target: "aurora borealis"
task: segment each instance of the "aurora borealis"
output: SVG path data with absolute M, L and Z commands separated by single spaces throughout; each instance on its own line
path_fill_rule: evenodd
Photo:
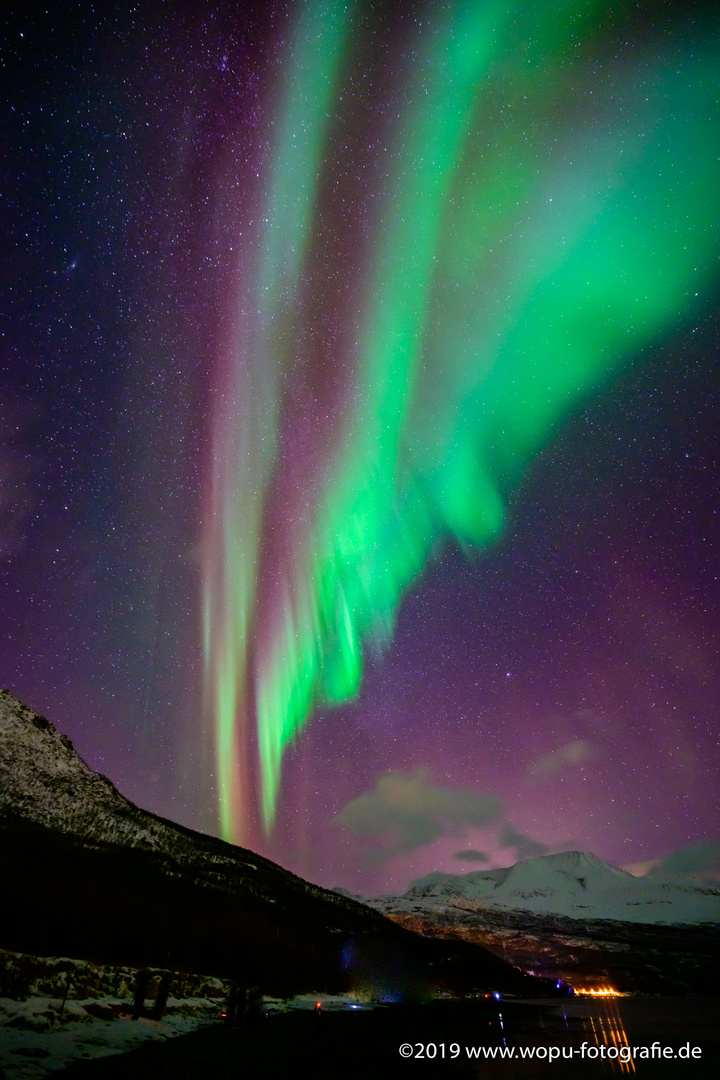
M 568 3 L 307 3 L 284 5 L 179 4 L 173 21 L 158 2 L 96 18 L 83 4 L 65 16 L 58 43 L 40 9 L 13 23 L 17 170 L 9 214 L 19 274 L 8 293 L 9 366 L 0 401 L 18 420 L 3 442 L 3 465 L 16 527 L 7 537 L 2 604 L 10 636 L 7 685 L 57 721 L 86 757 L 141 805 L 249 845 L 324 883 L 358 887 L 570 845 L 621 863 L 659 857 L 696 838 L 717 840 L 719 589 L 716 318 L 720 211 L 719 26 L 707 5 Z
M 209 677 L 214 690 L 222 816 L 225 834 L 243 837 L 236 823 L 252 812 L 242 795 L 251 775 L 243 747 L 256 713 L 262 813 L 266 828 L 273 824 L 284 747 L 295 739 L 315 705 L 351 700 L 360 688 L 362 641 L 390 638 L 396 606 L 437 543 L 450 536 L 467 546 L 483 546 L 501 530 L 504 494 L 565 409 L 681 315 L 692 314 L 715 269 L 720 182 L 716 150 L 720 130 L 713 115 L 717 52 L 705 44 L 675 42 L 671 53 L 681 77 L 657 42 L 646 43 L 641 75 L 615 62 L 583 117 L 562 115 L 588 58 L 573 62 L 603 4 L 537 5 L 520 29 L 513 5 L 476 2 L 430 8 L 400 79 L 400 116 L 387 135 L 361 269 L 342 251 L 342 268 L 328 251 L 321 189 L 338 156 L 327 119 L 332 100 L 343 97 L 342 61 L 351 64 L 350 30 L 360 15 L 345 3 L 301 5 L 289 44 L 275 139 L 270 149 L 268 198 L 232 366 L 220 413 L 206 620 Z M 359 281 L 351 295 L 325 295 L 325 284 L 345 273 Z M 337 340 L 336 326 L 353 326 L 356 341 Z M 587 49 L 602 54 L 606 32 Z M 346 222 L 334 221 L 341 250 Z M 348 199 L 349 224 L 359 209 Z

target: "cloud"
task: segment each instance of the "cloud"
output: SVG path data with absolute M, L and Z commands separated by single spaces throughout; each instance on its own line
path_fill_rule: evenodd
M 528 771 L 531 779 L 538 780 L 544 779 L 551 775 L 568 766 L 576 766 L 581 765 L 588 761 L 594 756 L 593 746 L 589 739 L 577 739 L 558 749 L 541 756 L 536 762 L 531 765 Z
M 427 768 L 419 768 L 411 773 L 387 773 L 378 777 L 374 791 L 361 795 L 347 804 L 335 817 L 336 823 L 357 835 L 377 838 L 379 843 L 371 860 L 376 863 L 396 854 L 407 853 L 424 846 L 443 836 L 461 834 L 466 828 L 492 825 L 501 819 L 502 807 L 496 796 L 429 784 Z
M 490 856 L 484 852 L 472 849 L 468 849 L 454 854 L 453 858 L 462 861 L 485 862 L 490 862 Z
M 664 876 L 678 874 L 690 875 L 720 870 L 720 844 L 704 839 L 698 839 L 674 851 L 654 865 L 649 871 L 649 875 L 656 876 Z
M 545 854 L 550 850 L 547 846 L 532 838 L 520 833 L 512 825 L 507 825 L 502 829 L 501 836 L 502 846 L 515 848 L 518 859 L 527 858 Z
M 467 829 L 492 828 L 501 847 L 514 849 L 517 859 L 545 854 L 550 850 L 543 844 L 519 831 L 506 820 L 502 804 L 494 795 L 430 784 L 427 768 L 418 768 L 410 773 L 395 772 L 382 774 L 377 778 L 374 790 L 363 794 L 352 800 L 335 816 L 335 823 L 359 837 L 366 837 L 372 844 L 365 857 L 366 864 L 379 866 L 393 856 L 406 854 L 426 846 L 443 837 L 462 835 Z M 490 856 L 474 848 L 456 852 L 453 857 L 465 861 L 490 863 Z

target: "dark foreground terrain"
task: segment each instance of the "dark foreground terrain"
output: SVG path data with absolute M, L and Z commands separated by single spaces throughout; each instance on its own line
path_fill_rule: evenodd
M 622 999 L 608 1000 L 570 999 L 562 1003 L 473 1001 L 437 1002 L 422 1006 L 392 1006 L 369 1011 L 331 1012 L 318 1016 L 304 1010 L 261 1019 L 238 1030 L 217 1026 L 159 1045 L 148 1046 L 129 1054 L 75 1065 L 57 1075 L 58 1080 L 150 1080 L 222 1080 L 240 1077 L 286 1078 L 297 1075 L 348 1080 L 391 1076 L 454 1077 L 569 1077 L 631 1075 L 652 1080 L 657 1077 L 717 1078 L 720 1061 L 720 999 Z M 535 1047 L 535 1060 L 507 1060 L 499 1056 L 502 1049 L 513 1050 L 517 1059 L 522 1048 Z M 616 1055 L 624 1044 L 638 1048 L 634 1060 L 625 1064 Z M 476 1049 L 499 1055 L 493 1061 L 471 1056 Z M 662 1052 L 683 1056 L 657 1060 Z M 654 1056 L 642 1058 L 641 1047 Z M 550 1062 L 550 1054 L 564 1055 Z

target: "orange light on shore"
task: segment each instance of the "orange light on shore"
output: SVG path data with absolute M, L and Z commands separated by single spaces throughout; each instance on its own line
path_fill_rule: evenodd
M 623 997 L 622 993 L 610 987 L 602 987 L 598 988 L 573 988 L 576 995 L 592 996 L 599 997 Z

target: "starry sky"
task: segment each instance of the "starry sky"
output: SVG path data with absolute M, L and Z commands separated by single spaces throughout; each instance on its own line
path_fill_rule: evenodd
M 711 4 L 573 2 L 526 5 L 493 2 L 113 3 L 79 3 L 10 5 L 0 55 L 8 102 L 0 206 L 5 244 L 0 302 L 0 589 L 2 684 L 57 724 L 87 761 L 142 807 L 255 848 L 311 880 L 367 893 L 399 889 L 428 871 L 464 872 L 576 847 L 623 865 L 662 858 L 696 840 L 719 842 L 720 656 L 718 393 L 719 25 Z

